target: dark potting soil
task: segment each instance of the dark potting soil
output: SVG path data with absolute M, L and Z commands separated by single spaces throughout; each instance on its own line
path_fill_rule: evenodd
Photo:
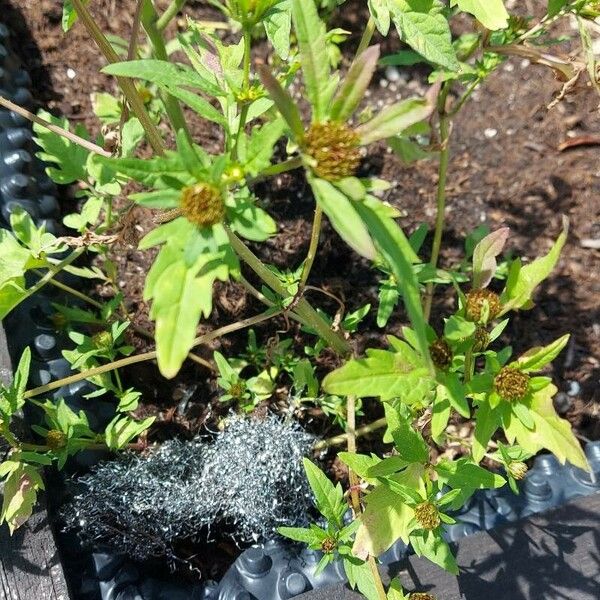
M 561 86 L 549 70 L 512 58 L 480 88 L 455 122 L 451 149 L 452 157 L 448 186 L 447 228 L 441 262 L 448 268 L 462 259 L 464 237 L 476 226 L 511 227 L 509 246 L 514 254 L 531 259 L 547 250 L 560 231 L 563 213 L 571 222 L 569 238 L 557 269 L 538 291 L 535 309 L 514 315 L 504 338 L 512 343 L 515 353 L 549 342 L 567 332 L 573 334 L 567 349 L 554 363 L 552 375 L 559 388 L 559 399 L 581 437 L 600 439 L 600 306 L 600 255 L 588 242 L 600 238 L 600 168 L 597 146 L 575 146 L 566 152 L 559 149 L 561 142 L 600 133 L 598 98 L 589 91 L 570 95 L 550 111 L 547 107 Z M 100 129 L 91 109 L 90 94 L 95 91 L 117 92 L 114 80 L 98 73 L 104 62 L 79 23 L 66 37 L 61 30 L 61 3 L 51 0 L 5 0 L 3 19 L 11 27 L 14 48 L 33 78 L 33 95 L 38 105 L 86 126 L 94 136 Z M 152 362 L 139 365 L 125 374 L 129 384 L 145 391 L 140 415 L 157 414 L 157 423 L 150 433 L 150 441 L 160 441 L 176 435 L 190 438 L 230 410 L 220 402 L 214 378 L 207 368 L 189 361 L 174 381 L 163 380 Z M 263 259 L 283 268 L 300 264 L 308 247 L 314 202 L 300 173 L 289 173 L 257 186 L 256 191 L 280 225 L 276 237 L 253 248 Z M 437 174 L 435 160 L 405 166 L 382 146 L 372 149 L 360 168 L 366 173 L 380 175 L 393 183 L 385 198 L 404 213 L 400 223 L 409 234 L 422 222 L 433 228 Z M 310 284 L 338 297 L 350 311 L 369 302 L 376 308 L 378 276 L 365 261 L 352 254 L 326 223 Z M 137 326 L 152 330 L 147 306 L 141 299 L 144 279 L 153 258 L 152 253 L 137 251 L 134 245 L 122 245 L 111 251 L 111 258 L 117 265 L 121 290 Z M 369 91 L 368 104 L 376 108 L 400 98 L 425 92 L 426 76 L 418 69 L 402 71 L 381 69 Z M 217 285 L 212 317 L 199 327 L 199 333 L 260 312 L 263 307 L 237 284 Z M 129 39 L 134 1 L 96 0 L 92 9 L 104 31 Z M 373 309 L 354 338 L 359 352 L 369 345 L 385 345 L 385 334 L 398 333 L 407 318 L 401 309 L 394 315 L 385 331 L 377 328 Z M 296 327 L 282 318 L 256 328 L 259 341 L 290 337 L 300 349 L 304 339 Z M 241 352 L 247 343 L 247 332 L 240 332 L 197 350 L 198 355 L 208 360 L 217 347 L 227 356 Z M 352 1 L 343 6 L 334 23 L 356 33 L 366 21 L 362 2 Z M 191 117 L 194 139 L 210 151 L 219 152 L 223 141 L 215 127 Z M 300 416 L 306 426 L 326 437 L 338 432 L 317 409 L 304 411 Z M 151 211 L 135 208 L 129 226 L 140 237 L 156 225 Z M 439 331 L 444 315 L 451 309 L 451 294 L 437 291 L 432 323 Z M 223 20 L 220 14 L 198 2 L 191 2 L 187 14 L 207 20 Z M 333 314 L 339 305 L 322 293 L 310 292 L 310 300 Z M 272 401 L 259 408 L 275 410 L 285 401 L 287 390 L 283 383 Z M 343 47 L 346 67 L 361 34 L 354 33 Z M 325 352 L 318 366 L 324 372 L 336 366 L 337 358 Z M 380 415 L 378 405 L 366 402 L 364 422 Z M 385 54 L 400 47 L 393 34 L 382 43 Z M 132 341 L 140 351 L 150 347 L 151 341 L 136 335 Z M 330 453 L 331 472 L 343 479 L 344 471 Z M 72 211 L 72 191 L 64 190 L 66 212 Z M 224 566 L 236 551 L 228 547 L 222 553 Z M 262 61 L 267 49 L 259 43 L 255 60 Z M 539 12 L 546 4 L 544 0 L 531 2 Z M 110 292 L 100 287 L 94 291 L 100 298 Z M 469 425 L 456 423 L 459 432 Z M 208 559 L 215 563 L 215 554 L 208 553 Z

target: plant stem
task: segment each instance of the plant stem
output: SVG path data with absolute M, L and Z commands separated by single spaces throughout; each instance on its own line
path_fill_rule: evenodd
M 32 113 L 18 105 L 0 96 L 0 106 L 1 106 L 20 115 L 37 124 L 42 126 L 56 134 L 61 136 L 93 153 L 107 157 L 111 157 L 110 153 L 99 146 L 67 130 L 53 124 Z
M 301 298 L 294 309 L 301 321 L 306 325 L 316 330 L 317 334 L 325 340 L 339 355 L 350 355 L 351 349 L 348 343 L 339 333 L 332 330 L 328 324 L 306 300 Z M 277 276 L 262 263 L 252 252 L 226 225 L 225 228 L 231 244 L 238 255 L 274 292 L 283 298 L 289 297 L 287 291 Z
M 141 16 L 141 21 L 152 47 L 153 55 L 159 60 L 168 61 L 169 59 L 164 40 L 160 31 L 157 26 L 158 17 L 151 0 L 144 0 Z M 183 130 L 191 146 L 192 138 L 188 128 L 180 105 L 177 99 L 165 91 L 161 91 L 161 97 L 168 117 L 175 132 Z
M 347 396 L 347 425 L 346 429 L 347 437 L 347 449 L 349 453 L 355 454 L 357 450 L 356 441 L 356 397 L 352 396 Z M 359 494 L 359 477 L 349 468 L 350 497 L 355 520 L 361 514 L 362 510 Z M 368 562 L 372 576 L 373 582 L 377 591 L 380 600 L 386 600 L 387 597 L 374 556 L 368 556 Z
M 307 255 L 299 284 L 299 293 L 302 293 L 306 285 L 316 257 L 320 236 L 323 212 L 320 206 L 317 203 L 315 210 L 312 227 L 310 243 Z
M 250 26 L 244 22 L 243 27 L 244 55 L 243 58 L 243 80 L 242 89 L 243 93 L 247 93 L 250 88 L 251 51 L 251 43 L 252 39 Z M 249 104 L 246 97 L 241 105 L 238 128 L 232 152 L 232 156 L 235 161 L 236 158 L 240 140 L 245 128 L 249 109 Z
M 465 354 L 464 371 L 464 382 L 467 383 L 471 380 L 472 376 L 473 366 L 473 347 L 474 346 L 470 345 Z
M 183 7 L 187 0 L 173 0 L 158 20 L 156 24 L 157 29 L 161 32 L 165 29 L 171 21 Z
M 79 248 L 71 253 L 64 259 L 58 263 L 48 267 L 48 272 L 42 276 L 40 280 L 34 285 L 27 289 L 24 295 L 21 299 L 21 301 L 35 294 L 47 284 L 51 282 L 58 273 L 77 259 L 84 252 L 86 248 Z
M 436 199 L 436 216 L 435 229 L 430 264 L 434 269 L 437 268 L 444 228 L 445 220 L 446 193 L 447 173 L 449 164 L 450 150 L 449 146 L 450 130 L 450 117 L 446 109 L 446 104 L 450 88 L 447 83 L 442 86 L 438 99 L 439 130 L 441 147 L 438 174 L 438 179 Z M 426 293 L 424 301 L 424 317 L 428 322 L 430 317 L 434 290 L 434 283 L 429 283 L 426 289 Z
M 347 443 L 348 437 L 348 433 L 345 433 L 320 441 L 313 446 L 313 450 L 320 451 L 333 447 L 342 445 Z M 384 417 L 360 428 L 355 431 L 355 436 L 357 439 L 383 428 L 387 426 L 387 419 Z
M 249 180 L 249 184 L 255 183 L 271 176 L 275 176 L 302 167 L 303 165 L 303 161 L 301 156 L 297 156 L 279 163 L 271 165 L 263 170 L 256 178 Z
M 74 383 L 120 368 L 125 367 L 130 365 L 155 359 L 157 356 L 157 351 L 151 351 L 145 353 L 128 357 L 78 373 L 74 375 L 43 385 L 25 392 L 23 397 L 27 399 L 34 397 L 70 384 Z M 220 337 L 241 329 L 255 325 L 269 319 L 279 313 L 269 310 L 258 315 L 220 328 L 202 335 L 195 339 L 192 347 L 207 343 Z
M 368 47 L 371 41 L 376 29 L 376 25 L 375 21 L 372 16 L 369 19 L 364 31 L 356 53 L 357 57 L 361 55 Z
M 147 135 L 149 143 L 157 154 L 163 155 L 165 150 L 165 146 L 158 130 L 150 118 L 145 108 L 144 103 L 138 92 L 137 88 L 130 79 L 122 77 L 117 77 L 117 80 L 131 108 L 142 125 Z M 81 0 L 72 0 L 73 5 L 78 17 L 84 25 L 90 35 L 94 40 L 107 61 L 110 63 L 120 62 L 120 59 L 110 43 L 100 29 L 85 5 Z
M 103 304 L 95 300 L 89 296 L 61 282 L 54 279 L 50 279 L 47 283 L 91 305 L 98 309 L 103 309 Z M 44 277 L 44 274 L 38 270 L 34 270 L 33 272 L 40 277 Z

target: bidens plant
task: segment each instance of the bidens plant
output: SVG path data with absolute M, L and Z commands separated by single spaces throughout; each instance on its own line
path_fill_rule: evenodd
M 567 235 L 567 226 L 547 254 L 531 262 L 500 259 L 509 231 L 477 229 L 466 238 L 464 259 L 452 268 L 440 269 L 453 122 L 478 87 L 511 55 L 551 67 L 562 82 L 552 106 L 574 90 L 576 81 L 587 71 L 594 89 L 600 89 L 586 20 L 595 17 L 595 2 L 550 1 L 546 15 L 539 21 L 509 15 L 502 1 L 368 0 L 369 16 L 355 55 L 343 72 L 333 67 L 344 31 L 327 31 L 320 9 L 329 14 L 341 0 L 212 0 L 240 41 L 226 44 L 208 25 L 188 19 L 186 29 L 167 42 L 163 33 L 186 1 L 174 0 L 161 15 L 151 0 L 138 1 L 133 30 L 143 29 L 146 38 L 119 43 L 103 34 L 84 0 L 64 1 L 64 29 L 79 19 L 106 59 L 105 73 L 116 77 L 123 96 L 94 95 L 94 105 L 105 132 L 94 143 L 81 127 L 71 131 L 67 122 L 42 113 L 36 118 L 36 138 L 51 177 L 60 184 L 78 183 L 82 209 L 63 221 L 82 236 L 53 236 L 20 212 L 11 217 L 12 232 L 0 231 L 0 318 L 49 283 L 73 297 L 73 304 L 56 307 L 55 326 L 66 330 L 75 347 L 63 353 L 76 373 L 67 378 L 27 390 L 30 351 L 24 353 L 13 383 L 0 394 L 0 432 L 11 448 L 0 474 L 6 480 L 2 518 L 14 530 L 30 514 L 37 491 L 43 488 L 41 467 L 54 463 L 61 467 L 76 451 L 100 446 L 115 450 L 130 446 L 152 423 L 131 418 L 141 393 L 122 384 L 120 370 L 138 362 L 156 360 L 164 377 L 174 378 L 188 357 L 216 373 L 222 400 L 247 413 L 282 390 L 287 391 L 287 419 L 311 405 L 346 428 L 346 433 L 314 445 L 319 450 L 346 441 L 349 449 L 338 456 L 350 469 L 347 495 L 308 459 L 304 466 L 324 522 L 307 528 L 284 528 L 281 533 L 324 553 L 320 568 L 340 557 L 350 583 L 371 600 L 429 600 L 429 593 L 405 593 L 397 579 L 385 590 L 376 559 L 399 539 L 452 573 L 458 568 L 442 532 L 475 490 L 517 485 L 527 472 L 527 460 L 543 448 L 581 468 L 588 465 L 568 423 L 556 414 L 551 400 L 557 389 L 543 371 L 567 343 L 568 336 L 514 358 L 503 336 L 511 312 L 531 308 L 534 291 L 555 267 Z M 382 273 L 376 323 L 383 328 L 402 299 L 410 323 L 400 337 L 388 335 L 390 349 L 370 348 L 358 357 L 352 337 L 371 306 L 329 315 L 313 306 L 306 297 L 324 217 L 350 248 Z M 388 146 L 406 164 L 422 158 L 438 159 L 435 226 L 428 261 L 422 259 L 428 226 L 423 225 L 408 238 L 397 222 L 402 213 L 379 197 L 390 185 L 379 178 L 362 176 L 361 159 Z M 277 268 L 260 260 L 260 244 L 281 231 L 267 200 L 258 193 L 273 177 L 302 168 L 315 202 L 312 230 L 305 261 Z M 135 205 L 154 210 L 155 227 L 140 240 L 137 248 L 154 252 L 143 290 L 155 331 L 137 329 L 119 288 L 119 273 L 108 249 L 137 242 L 130 214 Z M 265 350 L 252 337 L 245 355 L 236 361 L 215 350 L 212 364 L 193 353 L 195 348 L 227 334 L 268 321 L 277 314 L 299 323 L 302 332 L 315 337 L 298 357 L 286 339 Z M 406 66 L 419 63 L 429 70 L 429 93 L 373 110 L 366 96 L 378 65 Z M 92 432 L 84 413 L 75 414 L 64 402 L 37 401 L 37 397 L 84 378 L 96 386 L 89 399 L 106 394 L 116 398 L 114 419 L 103 432 Z M 197 326 L 212 315 L 214 283 L 234 280 L 265 306 L 264 312 L 198 335 Z M 580 57 L 567 61 L 551 53 L 551 25 L 565 15 L 576 18 L 584 46 Z M 434 328 L 428 323 L 436 286 L 454 286 L 455 310 Z M 62 270 L 111 288 L 114 298 L 105 303 L 55 278 Z M 384 456 L 357 453 L 357 433 L 384 429 L 389 451 Z M 31 437 L 15 434 L 13 421 L 27 401 L 42 410 Z M 191 119 L 206 120 L 216 133 L 210 151 L 193 140 Z M 357 429 L 357 412 L 375 397 L 386 417 Z M 387 35 L 393 24 L 404 46 L 382 58 L 374 34 Z M 123 340 L 128 328 L 155 340 L 156 349 L 139 354 Z M 265 34 L 274 50 L 253 69 L 252 40 Z M 450 21 L 467 13 L 477 20 L 471 30 L 453 39 Z M 328 347 L 337 355 L 337 368 L 320 380 L 322 351 Z M 472 422 L 472 434 L 464 439 L 450 435 L 448 424 L 459 419 Z M 75 262 L 86 252 L 100 256 L 93 268 Z M 454 461 L 442 451 L 455 442 L 463 448 Z M 347 523 L 348 499 L 354 518 Z M 3 105 L 26 113 L 3 98 Z M 25 274 L 36 282 L 27 288 Z

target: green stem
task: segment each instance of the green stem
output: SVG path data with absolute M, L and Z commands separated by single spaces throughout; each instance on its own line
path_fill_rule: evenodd
M 450 117 L 446 110 L 446 104 L 450 88 L 449 84 L 445 84 L 441 90 L 438 99 L 439 129 L 441 147 L 438 174 L 438 179 L 436 199 L 436 216 L 435 229 L 430 264 L 433 269 L 437 268 L 445 222 L 446 192 L 447 175 L 450 155 L 449 141 L 450 137 L 450 126 L 451 122 Z M 424 315 L 426 320 L 429 321 L 431 311 L 434 289 L 433 283 L 428 283 L 426 290 L 426 294 L 424 304 Z
M 372 39 L 376 29 L 376 25 L 375 21 L 371 15 L 364 31 L 355 56 L 360 56 L 368 47 Z
M 46 384 L 25 392 L 23 396 L 25 399 L 34 397 L 64 386 L 74 383 L 124 367 L 134 364 L 155 359 L 157 356 L 157 351 L 151 351 L 145 353 L 128 357 L 100 366 L 89 369 L 68 377 Z M 266 320 L 270 319 L 279 313 L 269 310 L 260 314 L 220 328 L 202 335 L 195 339 L 192 347 L 207 343 L 220 337 L 241 329 L 253 326 Z
M 306 285 L 316 257 L 319 241 L 321 229 L 323 212 L 320 206 L 317 203 L 315 210 L 309 247 L 299 285 L 299 293 L 302 293 Z
M 50 279 L 47 283 L 91 305 L 98 309 L 103 309 L 103 304 L 93 299 L 87 295 L 61 282 L 54 279 Z M 44 277 L 44 274 L 38 270 L 34 270 L 33 272 L 40 277 Z
M 187 0 L 173 0 L 158 20 L 156 24 L 157 29 L 161 32 L 165 30 L 168 25 L 177 14 L 183 7 L 186 3 Z
M 247 182 L 250 184 L 255 183 L 269 177 L 277 175 L 294 170 L 303 166 L 303 160 L 301 156 L 297 156 L 276 164 L 271 165 L 263 170 L 257 177 Z
M 317 442 L 313 447 L 313 451 L 321 451 L 329 448 L 346 444 L 348 439 L 348 432 Z M 384 417 L 355 430 L 355 436 L 357 439 L 365 436 L 387 426 L 387 419 Z
M 473 373 L 473 348 L 471 344 L 467 350 L 465 354 L 464 371 L 464 382 L 467 383 L 471 380 Z
M 151 0 L 145 0 L 141 15 L 141 21 L 150 41 L 155 58 L 164 61 L 168 61 L 169 59 L 164 40 L 160 31 L 157 26 L 158 17 Z M 177 99 L 165 91 L 161 91 L 161 97 L 168 117 L 176 133 L 183 130 L 191 146 L 192 138 L 188 128 L 180 105 Z
M 294 309 L 298 316 L 305 325 L 314 329 L 320 337 L 324 339 L 339 355 L 350 355 L 351 349 L 347 341 L 337 332 L 333 331 L 327 323 L 305 299 L 301 298 Z M 258 276 L 262 281 L 272 288 L 274 292 L 283 298 L 289 297 L 287 291 L 277 276 L 262 263 L 252 252 L 227 226 L 226 229 L 230 242 L 236 253 Z
M 243 76 L 242 93 L 246 95 L 250 88 L 251 51 L 251 29 L 248 24 L 244 24 L 243 27 L 244 54 L 243 59 Z M 244 98 L 241 105 L 238 128 L 232 153 L 233 160 L 236 160 L 239 143 L 244 131 L 249 110 L 248 98 Z
M 26 290 L 25 294 L 22 299 L 23 300 L 31 296 L 36 293 L 46 285 L 50 283 L 57 274 L 77 259 L 85 250 L 85 248 L 79 248 L 73 252 L 64 259 L 58 263 L 48 267 L 48 272 L 42 276 L 40 280 L 33 286 Z
M 149 143 L 157 154 L 163 155 L 165 150 L 163 141 L 158 130 L 150 118 L 145 108 L 144 103 L 138 92 L 134 84 L 130 79 L 122 77 L 117 77 L 117 80 L 131 108 L 142 125 L 147 135 Z M 104 56 L 109 63 L 115 63 L 121 60 L 111 45 L 98 26 L 82 0 L 72 0 L 73 5 L 78 17 L 82 22 Z

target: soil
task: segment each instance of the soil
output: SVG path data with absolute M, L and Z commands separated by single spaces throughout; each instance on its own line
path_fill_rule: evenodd
M 484 224 L 493 230 L 503 226 L 511 227 L 510 250 L 527 260 L 547 251 L 560 232 L 563 214 L 570 218 L 570 234 L 558 267 L 537 293 L 535 308 L 516 314 L 505 337 L 513 343 L 515 353 L 549 342 L 569 331 L 573 335 L 566 350 L 554 364 L 552 374 L 559 388 L 558 403 L 583 438 L 600 439 L 600 251 L 588 242 L 600 239 L 600 170 L 598 146 L 577 146 L 561 152 L 560 145 L 579 136 L 600 134 L 598 99 L 592 92 L 571 94 L 549 111 L 547 107 L 562 87 L 549 70 L 518 59 L 510 59 L 482 86 L 456 120 L 452 138 L 445 243 L 441 263 L 448 267 L 461 261 L 464 237 L 475 227 Z M 33 95 L 38 105 L 86 126 L 94 135 L 100 130 L 91 110 L 90 93 L 102 90 L 116 92 L 115 82 L 98 72 L 105 63 L 78 23 L 65 38 L 60 27 L 61 3 L 51 0 L 9 0 L 4 7 L 4 21 L 11 27 L 15 49 L 33 78 Z M 228 409 L 218 402 L 216 385 L 206 368 L 189 362 L 174 382 L 160 380 L 155 366 L 149 362 L 129 374 L 130 383 L 146 390 L 144 413 L 159 413 L 160 428 L 152 432 L 152 440 L 179 434 L 191 436 Z M 280 176 L 268 185 L 260 184 L 256 190 L 280 225 L 277 236 L 254 249 L 264 259 L 282 268 L 298 264 L 305 256 L 310 234 L 313 203 L 302 176 L 295 173 Z M 435 213 L 436 161 L 424 161 L 405 167 L 394 154 L 373 147 L 361 167 L 364 173 L 379 174 L 393 183 L 385 198 L 403 212 L 402 225 L 409 234 L 424 222 L 432 229 Z M 377 275 L 364 260 L 352 255 L 326 224 L 310 284 L 338 297 L 350 311 L 368 302 L 377 307 Z M 151 257 L 132 246 L 121 246 L 111 256 L 119 268 L 119 282 L 137 326 L 151 329 L 147 305 L 139 300 Z M 368 104 L 376 108 L 400 98 L 426 91 L 424 74 L 417 69 L 402 72 L 382 69 L 369 90 Z M 236 284 L 216 286 L 214 315 L 201 327 L 208 330 L 261 311 L 261 305 Z M 101 28 L 128 40 L 134 3 L 98 0 L 93 5 Z M 385 332 L 376 327 L 374 309 L 362 325 L 357 340 L 358 351 L 369 345 L 384 345 L 384 333 L 398 333 L 406 317 L 401 311 L 394 315 Z M 197 352 L 208 360 L 214 348 L 222 346 L 224 353 L 239 353 L 246 345 L 247 333 L 238 333 Z M 273 325 L 257 327 L 259 339 L 268 340 L 276 331 L 301 343 L 300 332 L 281 318 Z M 357 32 L 363 13 L 350 1 L 335 18 L 335 25 Z M 222 140 L 202 123 L 194 120 L 193 137 L 210 151 L 218 151 Z M 437 292 L 432 323 L 439 330 L 450 301 L 444 293 Z M 151 211 L 135 210 L 135 226 L 140 235 L 155 226 Z M 193 1 L 187 13 L 197 18 L 221 20 L 220 14 Z M 334 314 L 337 303 L 313 291 L 310 300 Z M 343 47 L 345 66 L 359 40 L 353 34 Z M 384 41 L 384 53 L 399 47 L 394 35 Z M 305 421 L 325 422 L 316 410 L 304 414 Z M 379 408 L 371 403 L 365 407 L 366 418 L 377 417 Z M 139 349 L 148 347 L 149 341 L 140 336 L 133 341 Z M 325 370 L 336 362 L 327 354 L 320 365 Z M 534 0 L 534 6 L 542 10 L 544 0 Z M 258 47 L 257 60 L 264 54 L 264 48 Z

